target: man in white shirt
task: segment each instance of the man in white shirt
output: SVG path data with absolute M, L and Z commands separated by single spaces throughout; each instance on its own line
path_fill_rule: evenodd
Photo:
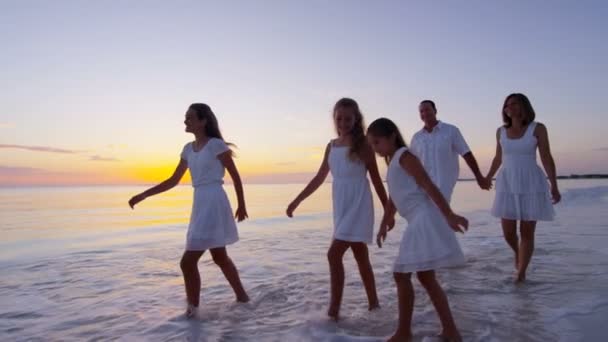
M 420 159 L 431 179 L 439 189 L 449 203 L 459 175 L 459 164 L 458 155 L 462 156 L 473 173 L 481 189 L 489 190 L 491 185 L 485 179 L 481 173 L 475 158 L 457 127 L 440 121 L 436 119 L 437 110 L 434 102 L 430 100 L 425 100 L 420 103 L 419 108 L 420 117 L 424 123 L 424 127 L 412 137 L 410 150 Z

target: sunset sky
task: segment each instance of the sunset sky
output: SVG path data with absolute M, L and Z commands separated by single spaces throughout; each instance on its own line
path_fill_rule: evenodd
M 0 2 L 0 185 L 53 184 L 135 184 L 155 182 L 168 177 L 179 160 L 182 146 L 193 138 L 184 132 L 183 117 L 190 102 L 207 102 L 215 111 L 226 139 L 238 145 L 236 162 L 246 182 L 293 182 L 305 180 L 318 168 L 326 142 L 335 136 L 330 110 L 339 97 L 351 97 L 358 101 L 368 123 L 382 115 L 397 121 L 407 140 L 422 126 L 416 108 L 421 99 L 434 99 L 439 109 L 439 119 L 458 125 L 486 173 L 495 149 L 495 130 L 501 123 L 500 110 L 505 96 L 514 91 L 528 94 L 537 112 L 537 120 L 547 125 L 559 174 L 608 172 L 608 117 L 606 109 L 608 66 L 608 1 L 376 1 L 5 1 Z

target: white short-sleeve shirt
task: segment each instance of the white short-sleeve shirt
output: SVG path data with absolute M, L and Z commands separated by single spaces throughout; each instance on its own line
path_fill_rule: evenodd
M 411 141 L 410 151 L 420 159 L 431 179 L 442 193 L 449 203 L 452 193 L 459 176 L 459 162 L 458 157 L 470 152 L 469 148 L 458 128 L 455 126 L 439 121 L 437 125 L 429 132 L 423 128 L 414 135 Z

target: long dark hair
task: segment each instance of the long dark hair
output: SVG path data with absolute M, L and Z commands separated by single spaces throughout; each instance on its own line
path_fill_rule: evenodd
M 352 143 L 350 148 L 349 155 L 351 159 L 355 159 L 360 158 L 360 154 L 366 142 L 364 127 L 364 121 L 363 116 L 356 101 L 350 98 L 342 98 L 335 103 L 333 110 L 333 116 L 335 120 L 336 113 L 339 108 L 350 108 L 354 109 L 355 119 L 352 131 L 350 133 L 352 137 Z M 336 129 L 337 132 L 337 126 Z
M 512 119 L 507 115 L 506 110 L 507 103 L 511 98 L 515 98 L 520 104 L 524 113 L 525 118 L 523 120 L 522 124 L 525 126 L 535 120 L 535 112 L 528 98 L 524 94 L 520 93 L 514 93 L 507 96 L 504 102 L 502 109 L 502 115 L 504 126 L 508 128 L 512 126 Z
M 219 125 L 218 121 L 216 116 L 208 105 L 203 103 L 194 103 L 188 108 L 195 111 L 199 120 L 206 120 L 205 129 L 205 134 L 209 137 L 224 140 Z M 231 143 L 226 142 L 226 144 L 232 147 L 235 147 L 235 145 Z M 235 154 L 234 153 L 231 149 L 231 154 Z
M 408 147 L 404 139 L 398 128 L 394 122 L 387 118 L 379 118 L 370 124 L 367 130 L 367 134 L 377 137 L 392 138 L 390 137 L 394 136 L 394 142 L 396 149 L 403 147 Z M 388 166 L 391 160 L 391 156 L 385 156 L 385 160 Z

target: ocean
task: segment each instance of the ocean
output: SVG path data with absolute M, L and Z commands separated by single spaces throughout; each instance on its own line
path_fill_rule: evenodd
M 283 214 L 288 203 L 305 186 L 301 184 L 280 185 L 244 185 L 250 220 L 239 224 L 240 242 L 228 247 L 252 302 L 238 305 L 225 278 L 206 253 L 199 264 L 202 281 L 200 317 L 191 321 L 184 318 L 185 298 L 179 262 L 183 250 L 193 190 L 185 185 L 144 201 L 133 211 L 126 205 L 129 198 L 146 187 L 109 186 L 0 188 L 0 341 L 8 341 L 330 341 L 382 341 L 394 332 L 397 322 L 397 297 L 391 271 L 406 221 L 398 219 L 397 228 L 389 233 L 385 247 L 369 246 L 382 309 L 368 313 L 367 301 L 352 253 L 345 254 L 346 281 L 340 322 L 330 322 L 325 315 L 329 298 L 329 278 L 326 253 L 332 237 L 331 184 L 325 184 L 299 208 L 292 220 Z M 480 191 L 474 182 L 459 182 L 452 200 L 454 210 L 470 219 L 470 232 L 458 236 L 467 260 L 465 267 L 438 271 L 439 280 L 446 291 L 456 320 L 465 341 L 605 341 L 603 326 L 608 320 L 608 180 L 559 180 L 564 201 L 556 206 L 556 221 L 538 223 L 535 252 L 525 285 L 513 284 L 513 254 L 503 239 L 499 220 L 489 214 L 494 192 Z M 413 325 L 414 341 L 431 341 L 440 328 L 433 306 L 420 285 L 414 280 L 416 294 Z M 225 185 L 232 203 L 236 203 L 232 185 Z M 382 217 L 381 207 L 376 200 L 376 222 Z

